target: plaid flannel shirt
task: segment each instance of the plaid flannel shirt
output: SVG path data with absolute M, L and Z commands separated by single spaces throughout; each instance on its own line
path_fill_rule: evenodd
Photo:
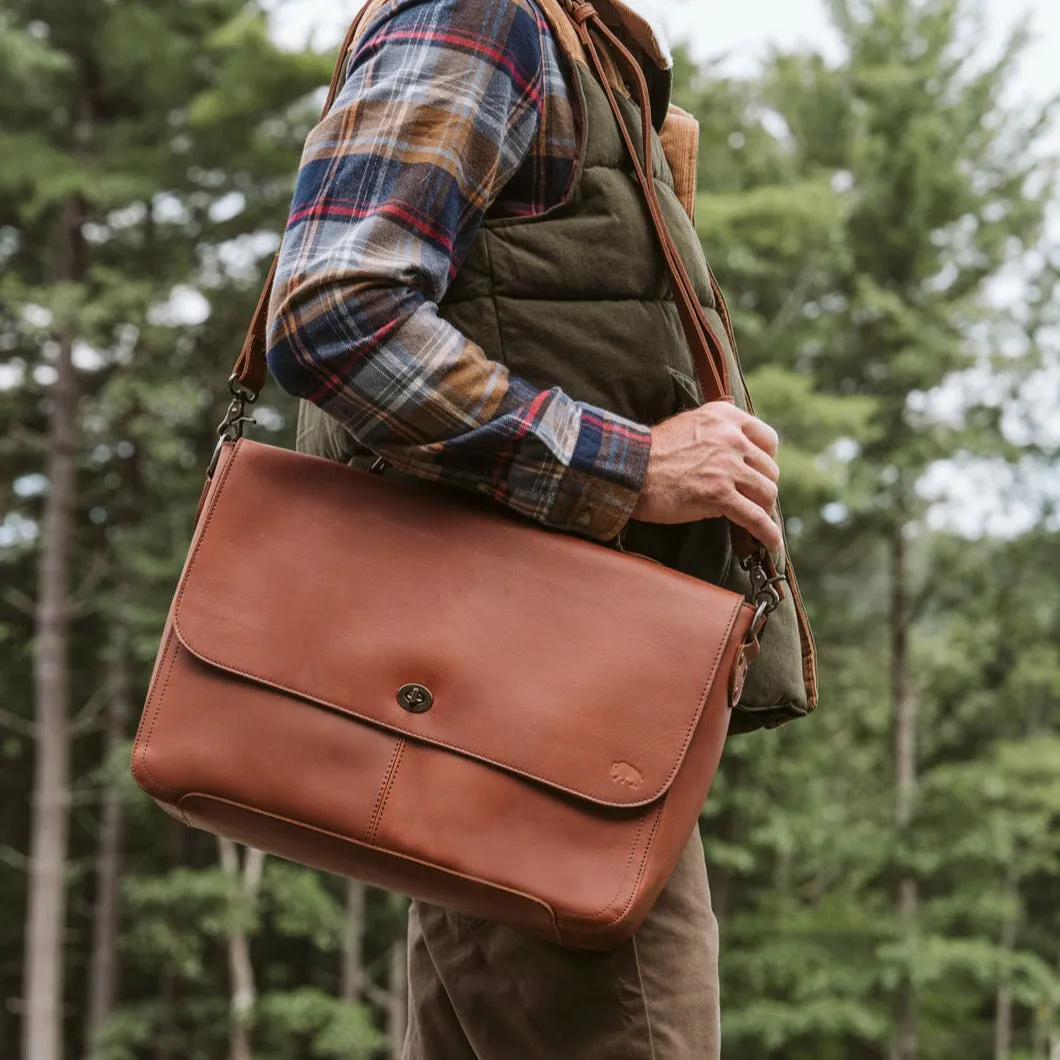
M 510 372 L 438 315 L 437 308 L 486 217 L 538 214 L 564 198 L 576 168 L 576 119 L 551 28 L 531 0 L 387 0 L 351 53 L 343 86 L 332 108 L 306 143 L 271 300 L 268 357 L 272 373 L 287 391 L 313 402 L 339 421 L 359 442 L 398 467 L 431 480 L 477 490 L 546 525 L 603 539 L 614 537 L 629 519 L 644 480 L 650 447 L 649 428 L 572 399 L 558 388 L 541 390 Z

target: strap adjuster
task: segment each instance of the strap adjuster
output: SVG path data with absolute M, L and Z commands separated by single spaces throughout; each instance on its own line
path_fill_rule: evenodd
M 583 24 L 597 14 L 595 7 L 587 0 L 568 0 L 567 4 L 570 15 L 579 25 Z

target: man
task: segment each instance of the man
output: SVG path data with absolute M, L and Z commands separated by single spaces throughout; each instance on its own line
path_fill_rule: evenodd
M 726 520 L 747 530 L 775 554 L 784 550 L 777 521 L 777 436 L 770 427 L 731 402 L 701 403 L 694 369 L 668 287 L 666 271 L 603 90 L 587 67 L 560 0 L 374 0 L 350 54 L 346 80 L 328 116 L 307 140 L 271 302 L 268 363 L 281 385 L 303 399 L 298 447 L 351 464 L 380 457 L 400 472 L 480 492 L 546 526 L 645 554 L 711 581 L 733 580 Z M 605 954 L 570 951 L 418 902 L 410 914 L 408 1060 L 708 1060 L 719 1055 L 717 929 L 710 905 L 701 841 L 696 833 L 647 922 L 629 943 Z M 813 706 L 801 618 L 792 604 L 757 704 L 764 722 L 804 712 Z M 655 175 L 667 223 L 701 300 L 720 332 L 725 325 L 689 214 L 689 172 L 661 161 Z M 597 6 L 643 62 L 662 129 L 668 110 L 669 58 L 657 27 L 619 0 L 601 0 Z

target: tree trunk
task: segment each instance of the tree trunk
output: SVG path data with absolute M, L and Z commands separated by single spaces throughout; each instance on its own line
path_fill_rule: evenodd
M 90 969 L 86 1042 L 86 1056 L 91 1060 L 98 1055 L 98 1040 L 101 1029 L 114 1007 L 117 979 L 117 943 L 119 932 L 119 892 L 124 824 L 124 812 L 120 786 L 109 777 L 103 790 L 98 860 L 93 942 Z M 116 619 L 116 628 L 109 667 L 105 749 L 105 761 L 109 763 L 124 740 L 127 721 L 131 712 L 127 636 L 121 616 Z
M 910 619 L 907 548 L 904 520 L 893 529 L 891 540 L 891 602 L 890 611 L 891 673 L 890 677 L 892 708 L 895 769 L 895 820 L 900 840 L 905 840 L 913 815 L 917 781 L 916 748 L 917 705 L 910 676 L 909 643 L 909 623 Z M 912 978 L 907 976 L 900 990 L 897 1035 L 891 1051 L 892 1060 L 916 1060 L 918 1051 L 917 998 Z M 917 882 L 904 867 L 898 890 L 898 914 L 905 941 L 911 940 L 915 931 L 918 902 Z
M 178 1012 L 180 997 L 180 982 L 171 965 L 167 964 L 162 971 L 158 992 L 160 1012 L 155 1043 L 154 1060 L 181 1060 Z M 186 864 L 185 854 L 188 830 L 170 819 L 167 824 L 171 843 L 170 870 Z
M 175 1012 L 178 997 L 177 992 L 177 979 L 172 969 L 168 967 L 163 971 L 159 995 L 161 1004 L 160 1029 L 156 1038 L 155 1051 L 155 1060 L 175 1060 L 174 1043 L 177 1039 L 177 1030 Z
M 230 935 L 228 942 L 228 955 L 231 989 L 231 1023 L 229 1060 L 252 1060 L 251 1025 L 256 998 L 254 972 L 251 960 L 247 932 L 238 929 Z M 265 858 L 264 852 L 247 847 L 241 866 L 237 845 L 230 840 L 219 837 L 220 859 L 224 872 L 238 884 L 239 901 L 251 905 L 256 901 Z
M 63 942 L 65 919 L 65 872 L 68 842 L 69 774 L 68 664 L 69 592 L 76 480 L 76 381 L 68 323 L 63 322 L 65 333 L 59 342 L 49 422 L 46 473 L 48 485 L 41 521 L 33 676 L 36 728 L 36 756 L 31 818 L 29 885 L 24 968 L 23 1060 L 62 1060 Z M 82 212 L 80 205 L 71 201 L 64 218 L 62 260 L 58 275 L 71 283 L 79 277 Z
M 1012 1041 L 1013 996 L 1011 984 L 1006 970 L 998 987 L 996 1003 L 994 1060 L 1010 1060 Z M 1006 960 L 1014 952 L 1019 919 L 1019 879 L 1015 869 L 1010 867 L 1006 880 L 1005 892 L 1006 910 L 1002 924 L 998 949 Z
M 396 899 L 402 914 L 395 938 L 390 947 L 389 958 L 388 991 L 388 1041 L 392 1060 L 399 1060 L 402 1054 L 406 1033 L 408 1014 L 407 923 L 407 903 L 402 899 Z
M 1054 1033 L 1054 1021 L 1056 1013 L 1056 997 L 1055 994 L 1050 1004 L 1038 1008 L 1034 1024 L 1031 1056 L 1036 1060 L 1040 1056 L 1048 1060 L 1060 1060 L 1060 1035 Z M 1058 959 L 1055 967 L 1056 974 L 1060 976 L 1060 959 Z
M 353 1004 L 359 1003 L 362 999 L 364 991 L 363 944 L 366 924 L 366 905 L 367 889 L 365 885 L 353 880 L 348 880 L 346 890 L 346 919 L 342 953 L 340 997 L 343 1001 Z

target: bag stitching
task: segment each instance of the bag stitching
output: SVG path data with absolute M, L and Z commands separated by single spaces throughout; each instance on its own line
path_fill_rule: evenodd
M 651 830 L 647 838 L 641 861 L 640 869 L 623 906 L 610 919 L 606 918 L 622 890 L 621 886 L 610 902 L 587 919 L 594 920 L 599 920 L 607 926 L 614 926 L 624 917 L 633 903 L 638 892 L 645 873 L 647 864 L 665 805 L 665 801 L 655 810 Z M 632 861 L 636 850 L 636 838 L 630 849 L 629 861 Z M 623 883 L 626 881 L 623 874 Z M 638 840 L 640 831 L 638 828 Z
M 176 612 L 184 592 L 185 579 L 182 579 L 180 590 L 172 609 L 172 628 L 170 633 L 169 642 L 176 640 L 161 689 L 156 693 L 155 686 L 151 688 L 150 698 L 156 699 L 156 705 L 140 751 L 140 757 L 146 775 L 163 794 L 180 798 L 180 791 L 161 784 L 154 776 L 147 762 L 147 754 L 152 734 L 162 710 L 165 695 L 176 662 L 178 647 L 184 646 L 177 627 Z M 240 443 L 237 442 L 231 458 L 223 468 L 214 501 L 211 505 L 187 566 L 189 574 L 216 508 L 216 502 L 227 482 L 229 473 L 239 453 Z
M 611 899 L 597 911 L 589 915 L 589 919 L 597 919 L 602 917 L 617 901 L 623 890 L 645 822 L 646 818 L 641 818 L 636 832 L 630 845 L 625 867 L 621 876 L 617 887 Z
M 376 821 L 382 799 L 387 786 L 394 763 L 401 749 L 402 739 L 398 738 L 391 753 L 388 763 L 380 783 L 366 835 L 366 840 L 370 841 L 374 835 Z
M 460 879 L 479 884 L 493 891 L 525 899 L 536 907 L 545 911 L 551 920 L 557 943 L 562 945 L 562 936 L 552 906 L 542 899 L 530 894 L 420 858 L 348 836 L 343 835 L 285 815 L 272 813 L 235 800 L 231 800 L 201 792 L 188 792 L 181 796 L 178 808 L 187 821 L 183 803 L 192 798 L 201 798 L 247 811 L 257 816 L 269 818 L 309 830 L 318 834 L 435 870 Z
M 373 842 L 375 838 L 401 763 L 407 741 L 403 736 L 398 741 L 377 799 L 376 808 L 366 841 Z
M 138 757 L 144 773 L 153 785 L 164 795 L 180 798 L 180 791 L 161 783 L 155 776 L 148 763 L 147 753 L 153 731 L 160 715 L 165 696 L 176 661 L 179 645 L 174 628 L 170 633 L 166 646 L 171 652 L 164 679 L 160 689 L 152 688 L 150 697 L 154 702 L 150 722 L 141 745 L 138 732 L 136 743 L 140 746 L 134 748 L 134 765 Z

